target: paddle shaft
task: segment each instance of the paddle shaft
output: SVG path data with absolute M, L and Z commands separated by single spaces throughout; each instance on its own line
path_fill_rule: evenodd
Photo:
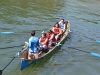
M 20 45 L 18 46 L 14 46 L 8 47 L 0 48 L 0 50 L 3 49 L 8 49 L 9 48 L 20 47 L 24 45 Z
M 84 37 L 94 41 L 96 41 L 96 40 L 86 36 L 82 36 Z M 79 34 L 74 33 L 74 34 L 79 35 Z
M 94 39 L 90 38 L 86 36 L 82 36 L 89 39 L 90 39 L 94 41 L 97 41 Z
M 2 69 L 4 70 L 13 60 L 17 57 L 12 57 L 14 58 Z
M 69 48 L 76 49 L 74 50 L 81 51 L 86 53 L 90 53 L 90 52 L 79 49 L 72 47 L 67 47 Z

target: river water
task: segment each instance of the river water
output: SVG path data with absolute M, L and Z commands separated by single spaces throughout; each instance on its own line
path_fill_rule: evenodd
M 20 64 L 20 59 L 18 58 L 14 59 L 10 65 L 4 70 L 2 75 L 49 75 L 99 75 L 100 73 L 100 58 L 92 56 L 92 55 L 81 51 L 77 51 L 73 49 L 66 47 L 77 47 L 77 48 L 85 51 L 94 52 L 100 54 L 100 44 L 93 40 L 87 38 L 82 36 L 86 36 L 88 37 L 96 40 L 100 40 L 100 0 L 0 0 L 0 32 L 9 31 L 16 32 L 13 34 L 0 34 L 0 48 L 6 47 L 13 46 L 21 45 L 22 44 L 29 39 L 31 30 L 36 30 L 36 36 L 40 37 L 42 31 L 46 31 L 47 30 L 53 26 L 55 22 L 60 21 L 60 19 L 64 18 L 65 20 L 69 20 L 71 27 L 72 34 L 71 32 L 69 36 L 70 36 L 68 40 L 64 41 L 64 43 L 59 49 L 58 47 L 58 51 L 48 58 L 39 61 L 38 64 L 32 65 L 24 70 L 22 71 L 19 70 Z M 14 56 L 22 47 L 16 47 L 14 48 L 0 49 L 0 70 L 2 70 Z

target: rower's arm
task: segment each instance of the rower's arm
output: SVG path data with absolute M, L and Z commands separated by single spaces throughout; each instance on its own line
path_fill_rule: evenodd
M 50 40 L 52 40 L 54 36 L 54 33 L 50 38 Z

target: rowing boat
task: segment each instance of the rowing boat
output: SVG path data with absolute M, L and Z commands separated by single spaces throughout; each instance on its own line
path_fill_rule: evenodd
M 70 26 L 69 21 L 66 21 L 65 23 L 65 27 L 66 29 L 62 36 L 59 40 L 59 41 L 56 42 L 58 43 L 54 44 L 56 45 L 50 48 L 49 49 L 47 53 L 44 53 L 40 52 L 39 54 L 39 58 L 37 59 L 27 59 L 28 53 L 28 47 L 26 45 L 19 53 L 19 55 L 18 55 L 21 60 L 20 70 L 22 70 L 32 64 L 33 64 L 42 58 L 46 56 L 55 50 L 55 48 L 57 48 L 64 40 L 67 36 L 70 30 Z

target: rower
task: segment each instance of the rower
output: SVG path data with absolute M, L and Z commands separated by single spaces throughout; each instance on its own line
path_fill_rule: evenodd
M 55 36 L 52 30 L 48 30 L 46 34 L 46 36 L 49 40 L 48 45 L 49 48 L 54 45 L 55 45 L 56 40 L 55 37 Z
M 33 54 L 36 60 L 38 57 L 38 49 L 37 49 L 39 45 L 39 41 L 38 37 L 35 37 L 35 31 L 34 29 L 31 33 L 31 38 L 29 40 L 29 44 L 28 42 L 24 42 L 28 45 L 29 49 L 28 54 L 28 59 L 32 59 Z
M 53 33 L 54 31 L 56 41 L 58 41 L 62 33 L 61 29 L 58 22 L 57 21 L 52 29 Z
M 48 38 L 46 37 L 46 33 L 42 33 L 42 35 L 39 40 L 40 51 L 41 50 L 45 52 L 47 52 L 48 48 Z

